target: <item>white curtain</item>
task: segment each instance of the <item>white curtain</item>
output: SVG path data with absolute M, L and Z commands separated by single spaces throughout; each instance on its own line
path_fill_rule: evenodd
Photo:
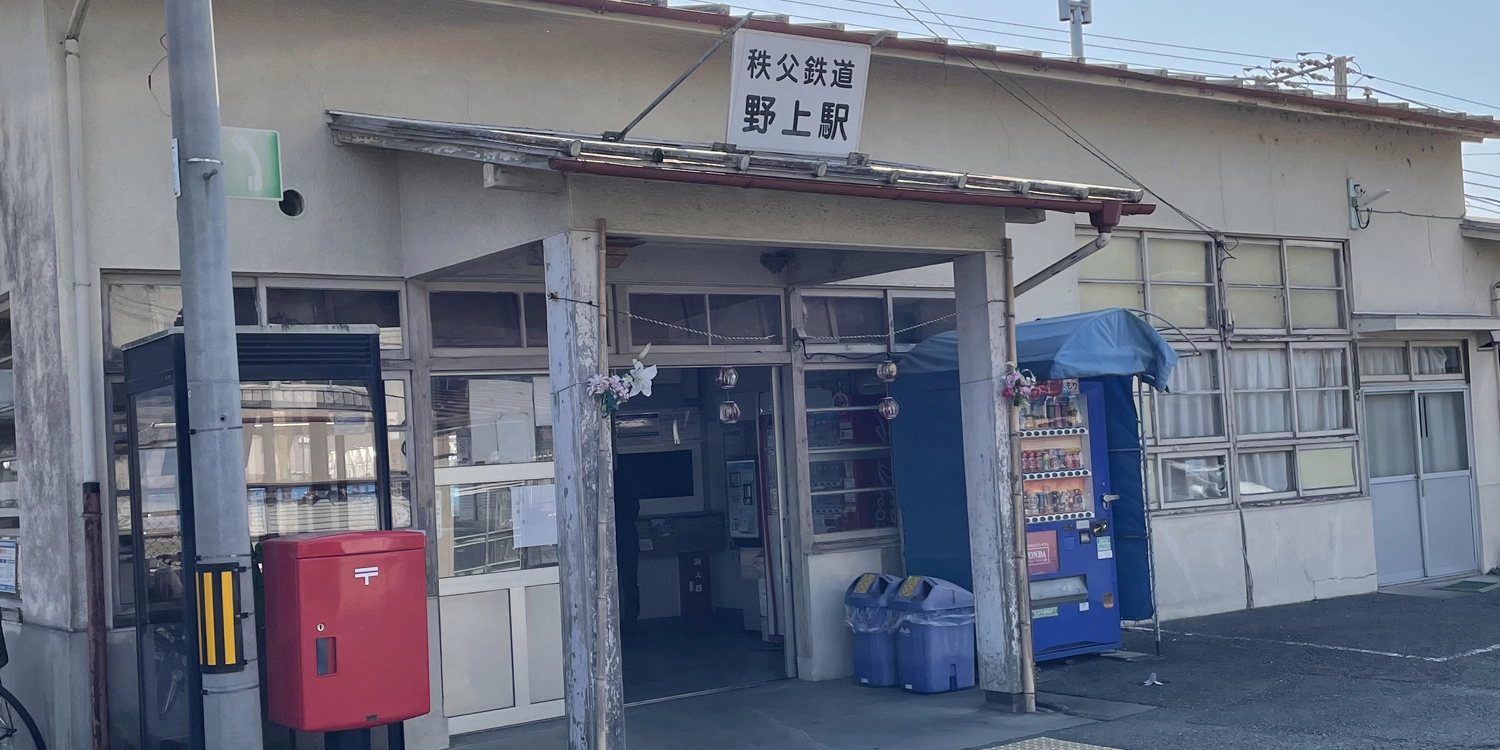
M 1367 394 L 1363 400 L 1366 423 L 1366 445 L 1372 478 L 1411 475 L 1416 473 L 1416 442 L 1412 416 L 1412 396 L 1408 393 Z
M 1461 366 L 1459 360 L 1460 355 L 1458 347 L 1414 347 L 1417 374 L 1426 375 L 1437 375 L 1461 372 Z
M 1269 452 L 1239 454 L 1239 464 L 1240 474 L 1238 480 L 1240 495 L 1246 495 L 1285 492 L 1294 490 L 1289 452 Z
M 1337 349 L 1296 350 L 1294 358 L 1295 381 L 1299 389 L 1297 396 L 1298 422 L 1300 430 L 1305 432 L 1343 429 L 1348 427 L 1347 392 L 1344 387 L 1348 382 L 1344 351 Z
M 1207 351 L 1200 356 L 1180 358 L 1169 382 L 1169 393 L 1161 395 L 1161 436 L 1168 438 L 1186 438 L 1220 436 L 1223 432 L 1218 390 L 1215 352 Z
M 1289 389 L 1287 354 L 1284 349 L 1241 349 L 1233 352 L 1231 359 L 1231 379 L 1236 391 L 1235 402 L 1238 434 L 1250 434 L 1288 432 L 1291 428 L 1288 405 Z
M 1422 451 L 1422 466 L 1424 473 L 1462 471 L 1468 469 L 1467 425 L 1463 394 L 1458 392 L 1422 393 L 1420 416 L 1423 428 Z
M 1406 351 L 1405 347 L 1395 347 L 1383 346 L 1377 347 L 1361 346 L 1359 350 L 1360 363 L 1363 375 L 1368 376 L 1386 376 L 1405 375 L 1407 371 Z

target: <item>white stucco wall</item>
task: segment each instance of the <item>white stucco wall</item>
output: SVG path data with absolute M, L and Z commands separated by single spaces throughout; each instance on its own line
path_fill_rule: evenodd
M 1161 619 L 1170 620 L 1242 609 L 1247 606 L 1246 581 L 1240 521 L 1235 511 L 1213 511 L 1193 514 L 1156 517 L 1152 519 L 1152 542 L 1157 604 Z
M 1249 565 L 1254 605 L 1258 607 L 1373 592 L 1376 588 L 1376 574 L 1372 512 L 1368 499 L 1355 499 L 1346 501 L 1309 503 L 1244 510 L 1246 555 Z

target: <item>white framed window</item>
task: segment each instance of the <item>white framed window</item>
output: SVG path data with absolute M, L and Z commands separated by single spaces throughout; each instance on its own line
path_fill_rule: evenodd
M 1465 356 L 1466 350 L 1463 341 L 1363 341 L 1358 344 L 1359 372 L 1361 382 L 1375 383 L 1420 380 L 1465 380 L 1467 375 Z
M 1286 270 L 1289 294 L 1291 327 L 1295 330 L 1346 330 L 1344 279 L 1341 247 L 1333 245 L 1320 245 L 1286 242 L 1284 246 Z
M 1160 454 L 1153 459 L 1160 482 L 1158 493 L 1161 508 L 1174 508 L 1226 504 L 1231 501 L 1228 452 L 1222 450 L 1202 453 L 1180 453 L 1176 452 Z
M 1149 283 L 1146 290 L 1149 310 L 1183 329 L 1207 329 L 1215 324 L 1217 309 L 1212 271 L 1213 263 L 1212 244 L 1201 239 L 1172 236 L 1146 235 L 1145 240 L 1145 264 Z
M 1236 330 L 1283 330 L 1287 328 L 1288 317 L 1281 248 L 1279 244 L 1265 244 L 1242 242 L 1231 251 L 1223 266 L 1223 276 L 1226 287 L 1226 301 Z
M 1282 344 L 1273 346 L 1244 346 L 1235 348 L 1230 355 L 1231 384 L 1234 391 L 1236 437 L 1242 438 L 1336 434 L 1352 431 L 1352 383 L 1349 373 L 1347 348 L 1344 344 L 1311 346 Z

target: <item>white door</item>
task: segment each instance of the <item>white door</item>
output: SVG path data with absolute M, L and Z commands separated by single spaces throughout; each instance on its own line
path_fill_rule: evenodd
M 439 522 L 439 612 L 444 713 L 454 735 L 563 715 L 562 632 L 556 545 L 523 546 L 516 527 L 537 519 L 536 491 L 522 488 L 552 488 L 553 464 L 547 462 L 440 469 L 436 471 L 436 500 Z
M 1376 548 L 1378 583 L 1385 585 L 1433 577 L 1472 573 L 1478 568 L 1470 455 L 1467 392 L 1461 388 L 1393 391 L 1367 391 L 1364 398 Z

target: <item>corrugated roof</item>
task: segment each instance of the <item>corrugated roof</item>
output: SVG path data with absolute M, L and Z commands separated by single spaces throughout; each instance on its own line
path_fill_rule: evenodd
M 970 43 L 956 44 L 944 38 L 902 36 L 896 31 L 872 29 L 849 30 L 843 23 L 792 23 L 787 15 L 755 15 L 746 28 L 823 39 L 869 44 L 877 48 L 950 57 L 960 51 L 964 57 L 1022 69 L 1021 74 L 1074 74 L 1102 85 L 1145 84 L 1165 92 L 1280 108 L 1319 112 L 1334 116 L 1380 120 L 1450 131 L 1477 138 L 1500 137 L 1500 124 L 1494 116 L 1464 113 L 1366 97 L 1343 99 L 1297 87 L 1277 85 L 1245 77 L 1218 77 L 1153 68 L 1083 62 L 1030 50 L 1002 50 L 988 44 Z M 512 6 L 538 5 L 585 10 L 594 14 L 615 14 L 673 22 L 700 24 L 726 28 L 738 23 L 728 4 L 711 4 L 670 6 L 663 0 L 497 0 Z
M 1112 225 L 1121 215 L 1151 214 L 1155 207 L 1139 189 L 960 172 L 870 160 L 864 153 L 835 158 L 742 151 L 728 144 L 687 144 L 640 140 L 612 141 L 597 135 L 410 119 L 331 110 L 329 126 L 338 144 L 412 151 L 518 167 L 681 182 L 905 200 L 999 206 L 1113 216 L 1105 222 Z

